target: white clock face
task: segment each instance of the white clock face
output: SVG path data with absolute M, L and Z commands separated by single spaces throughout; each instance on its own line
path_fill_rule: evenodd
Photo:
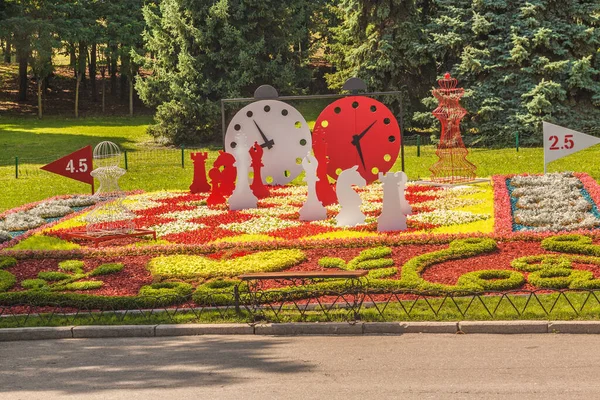
M 237 146 L 236 139 L 240 134 L 245 134 L 247 138 L 248 150 L 256 141 L 264 150 L 262 160 L 263 166 L 261 174 L 264 183 L 275 185 L 285 185 L 298 176 L 303 171 L 301 160 L 308 155 L 312 147 L 312 140 L 310 130 L 307 123 L 298 110 L 283 102 L 276 100 L 260 100 L 246 106 L 236 113 L 228 126 L 225 136 L 225 151 L 233 154 L 233 149 Z

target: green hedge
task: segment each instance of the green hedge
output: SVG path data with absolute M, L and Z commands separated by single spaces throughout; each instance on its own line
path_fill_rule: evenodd
M 124 266 L 124 264 L 120 263 L 106 263 L 108 264 L 103 264 L 99 266 L 88 274 L 88 276 L 95 276 L 108 275 L 112 274 L 117 273 L 123 270 Z
M 1 270 L 0 271 L 0 292 L 4 292 L 9 290 L 11 289 L 15 286 L 16 282 L 16 277 L 12 274 L 7 271 Z
M 10 268 L 17 265 L 17 261 L 15 258 L 11 257 L 4 256 L 0 256 L 0 270 Z
M 480 290 L 493 291 L 502 291 L 515 289 L 520 287 L 525 283 L 525 279 L 523 275 L 517 271 L 501 270 L 484 270 L 480 271 L 476 271 L 464 274 L 460 276 L 457 282 L 457 286 L 472 288 L 478 287 Z
M 139 290 L 139 295 L 144 296 L 176 296 L 185 297 L 191 295 L 193 291 L 193 286 L 190 284 L 182 282 L 161 282 L 157 283 L 154 283 L 150 285 L 144 286 Z

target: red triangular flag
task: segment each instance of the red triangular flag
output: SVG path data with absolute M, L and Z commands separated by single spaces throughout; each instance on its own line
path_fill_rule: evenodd
M 42 167 L 41 169 L 79 181 L 92 185 L 94 180 L 91 174 L 93 167 L 93 155 L 91 146 L 87 146 Z

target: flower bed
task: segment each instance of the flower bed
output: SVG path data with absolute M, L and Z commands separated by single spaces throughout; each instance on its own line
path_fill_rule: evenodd
M 49 219 L 58 213 L 67 213 L 64 217 L 36 226 L 0 246 L 0 303 L 14 304 L 28 300 L 45 303 L 60 301 L 75 306 L 114 302 L 125 305 L 128 298 L 162 295 L 176 296 L 193 294 L 198 302 L 205 295 L 237 286 L 236 276 L 248 272 L 273 271 L 310 271 L 328 269 L 367 269 L 369 287 L 387 290 L 411 289 L 444 293 L 448 292 L 559 288 L 600 288 L 600 253 L 598 225 L 590 221 L 598 216 L 596 201 L 600 201 L 600 191 L 595 181 L 585 174 L 564 174 L 542 177 L 495 176 L 492 184 L 441 188 L 413 185 L 407 187 L 406 196 L 414 211 L 408 219 L 408 231 L 378 233 L 376 220 L 382 209 L 381 185 L 373 185 L 357 190 L 363 200 L 362 210 L 367 216 L 366 223 L 352 228 L 338 228 L 334 222 L 340 206 L 329 206 L 326 221 L 300 222 L 298 212 L 306 196 L 305 187 L 275 187 L 270 198 L 259 200 L 259 208 L 230 212 L 225 205 L 211 208 L 206 205 L 206 195 L 181 192 L 136 193 L 128 196 L 123 202 L 135 215 L 135 227 L 155 230 L 159 239 L 131 238 L 109 241 L 94 248 L 88 243 L 68 241 L 66 233 L 83 227 L 87 210 L 62 208 L 64 203 L 33 204 L 1 215 L 3 225 L 23 213 Z M 344 282 L 332 280 L 328 282 L 309 285 L 308 289 L 343 289 Z M 579 212 L 576 224 L 556 224 L 552 218 Z M 266 289 L 290 290 L 275 282 L 266 282 Z M 544 208 L 538 217 L 532 218 L 527 211 Z M 564 236 L 562 230 L 573 229 L 574 235 Z M 548 187 L 557 189 L 548 195 Z M 530 225 L 516 224 L 515 219 Z

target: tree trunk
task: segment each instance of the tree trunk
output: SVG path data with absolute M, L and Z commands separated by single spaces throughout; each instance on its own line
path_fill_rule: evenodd
M 19 83 L 18 101 L 27 101 L 27 97 L 28 81 L 27 72 L 29 53 L 29 45 L 23 45 L 18 50 L 19 75 L 18 79 Z
M 96 77 L 97 55 L 97 44 L 93 43 L 91 47 L 90 59 L 89 68 L 89 72 L 92 99 L 93 103 L 98 101 L 98 95 L 96 83 Z
M 128 78 L 129 72 L 129 57 L 124 54 L 121 57 L 121 64 L 120 73 L 121 71 L 120 85 L 121 91 L 120 96 L 121 100 L 125 100 L 127 97 L 129 86 Z
M 37 85 L 38 108 L 38 118 L 42 120 L 43 115 L 42 98 L 43 88 L 43 84 L 44 80 L 38 78 Z
M 78 72 L 77 77 L 76 87 L 75 96 L 75 117 L 78 118 L 79 116 L 79 95 L 80 85 L 82 78 L 82 74 Z
M 133 78 L 130 76 L 128 76 L 129 86 L 129 113 L 130 117 L 133 117 L 133 92 L 134 94 L 133 87 Z
M 70 66 L 73 70 L 74 77 L 76 78 L 77 76 L 77 62 L 76 47 L 74 43 L 69 43 L 68 47 L 69 47 Z
M 103 73 L 102 80 L 102 113 L 105 113 L 105 80 L 104 75 Z
M 87 88 L 87 83 L 85 77 L 86 73 L 87 57 L 87 46 L 85 42 L 79 42 L 79 49 L 78 72 L 78 77 L 83 84 L 84 89 Z
M 12 49 L 11 38 L 9 37 L 6 38 L 4 53 L 4 62 L 7 63 L 11 63 L 11 51 Z
M 110 75 L 111 96 L 116 96 L 117 92 L 117 60 L 118 62 L 117 51 L 116 49 L 113 45 L 111 48 L 111 52 Z

